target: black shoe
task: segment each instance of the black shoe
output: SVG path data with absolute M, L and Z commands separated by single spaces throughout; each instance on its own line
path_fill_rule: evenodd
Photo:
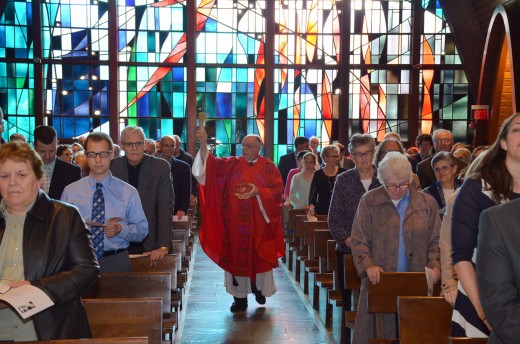
M 255 294 L 255 299 L 258 304 L 263 305 L 266 303 L 266 297 L 260 292 L 262 291 L 256 291 Z
M 252 291 L 255 295 L 255 299 L 258 304 L 263 305 L 266 303 L 266 298 L 262 293 L 262 292 L 257 289 L 256 286 L 257 285 L 252 285 Z
M 234 313 L 237 312 L 241 312 L 246 310 L 248 306 L 247 298 L 236 298 L 235 296 L 234 301 L 230 308 L 230 311 Z

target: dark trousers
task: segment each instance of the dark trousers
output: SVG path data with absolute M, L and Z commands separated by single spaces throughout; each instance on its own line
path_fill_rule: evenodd
M 345 285 L 344 262 L 344 253 L 336 250 L 337 258 L 337 266 L 338 286 L 341 292 L 342 296 L 342 317 L 341 323 L 343 324 L 341 337 L 343 338 L 342 342 L 347 343 L 351 343 L 351 333 L 350 329 L 345 326 L 345 322 L 344 315 L 346 311 L 350 311 L 352 307 L 352 294 L 350 290 L 346 290 Z
M 128 252 L 126 250 L 119 253 L 101 258 L 98 260 L 100 265 L 100 272 L 131 272 L 132 268 L 131 267 L 131 263 Z

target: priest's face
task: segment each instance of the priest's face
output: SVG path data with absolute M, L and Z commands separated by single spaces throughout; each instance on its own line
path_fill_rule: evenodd
M 245 160 L 248 161 L 254 160 L 259 154 L 262 146 L 261 145 L 256 136 L 247 136 L 243 139 L 242 144 L 242 155 Z

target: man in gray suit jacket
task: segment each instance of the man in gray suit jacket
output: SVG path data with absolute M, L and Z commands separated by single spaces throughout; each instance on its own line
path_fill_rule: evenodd
M 111 171 L 114 176 L 134 186 L 138 191 L 142 205 L 149 227 L 149 234 L 137 249 L 137 253 L 149 252 L 152 261 L 160 259 L 171 250 L 172 230 L 172 219 L 174 204 L 174 194 L 170 166 L 165 160 L 144 154 L 144 146 L 145 136 L 142 128 L 135 126 L 128 126 L 121 132 L 121 143 L 126 155 L 113 159 L 111 165 Z
M 482 213 L 479 224 L 479 230 L 476 263 L 476 268 L 480 300 L 484 311 L 484 315 L 479 315 L 491 325 L 492 332 L 489 338 L 488 344 L 507 343 L 518 343 L 520 338 L 520 263 L 520 233 L 519 229 L 520 219 L 520 198 L 507 203 L 490 208 Z

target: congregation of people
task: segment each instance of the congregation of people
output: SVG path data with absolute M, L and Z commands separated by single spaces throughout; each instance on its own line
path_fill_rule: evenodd
M 504 122 L 495 141 L 488 148 L 455 143 L 452 133 L 444 128 L 416 136 L 414 149 L 405 150 L 401 136 L 390 132 L 378 144 L 370 134 L 353 134 L 346 147 L 339 143 L 322 145 L 319 137 L 295 137 L 293 150 L 280 157 L 278 166 L 260 154 L 263 148 L 260 136 L 248 135 L 243 138 L 240 157 L 216 158 L 207 147 L 208 136 L 202 127 L 195 134 L 201 148 L 195 158 L 182 149 L 181 137 L 165 135 L 157 141 L 146 137 L 142 128 L 133 125 L 123 128 L 118 146 L 104 132 L 93 132 L 69 145 L 60 143 L 53 127 L 40 125 L 34 129 L 32 146 L 21 133 L 14 134 L 0 146 L 0 269 L 3 283 L 13 288 L 30 284 L 42 289 L 56 305 L 24 321 L 6 304 L 0 302 L 0 341 L 91 337 L 90 329 L 80 298 L 96 281 L 101 273 L 131 271 L 130 254 L 146 254 L 152 265 L 172 251 L 172 219 L 186 216 L 190 205 L 199 202 L 203 220 L 198 239 L 207 255 L 225 271 L 224 282 L 226 290 L 233 297 L 230 312 L 246 311 L 250 293 L 261 306 L 277 291 L 272 271 L 286 254 L 282 226 L 287 209 L 305 209 L 309 216 L 327 215 L 331 237 L 336 241 L 337 269 L 340 281 L 344 281 L 344 255 L 351 254 L 361 283 L 352 343 L 365 343 L 374 336 L 374 320 L 367 310 L 368 284 L 378 284 L 383 272 L 420 272 L 430 267 L 435 281 L 441 282 L 441 295 L 453 308 L 451 334 L 455 337 L 490 337 L 489 343 L 513 343 L 520 333 L 516 325 L 520 317 L 518 281 L 520 272 L 514 262 L 520 237 L 514 230 L 518 223 L 520 187 L 520 114 L 514 114 Z M 387 315 L 384 322 L 385 336 L 397 337 L 395 316 Z M 345 305 L 351 296 L 340 282 L 341 295 Z
M 520 334 L 515 325 L 520 319 L 518 279 L 520 275 L 514 263 L 516 256 L 512 248 L 519 239 L 512 229 L 518 223 L 515 216 L 506 216 L 507 211 L 517 213 L 520 200 L 508 202 L 518 198 L 520 187 L 519 150 L 520 114 L 514 114 L 504 121 L 496 139 L 490 146 L 473 147 L 469 144 L 455 142 L 451 131 L 443 129 L 435 130 L 432 135 L 418 134 L 414 146 L 405 151 L 399 134 L 389 132 L 378 145 L 370 134 L 355 134 L 350 138 L 347 153 L 336 145 L 325 145 L 320 152 L 304 137 L 295 138 L 294 151 L 280 157 L 279 168 L 285 183 L 285 208 L 306 209 L 309 215 L 326 215 L 331 236 L 336 242 L 338 280 L 344 282 L 344 254 L 351 254 L 361 283 L 352 338 L 352 343 L 367 343 L 370 338 L 375 338 L 374 317 L 367 312 L 367 284 L 379 284 L 381 272 L 424 272 L 426 267 L 433 271 L 434 281 L 441 283 L 441 295 L 453 309 L 450 332 L 452 337 L 489 338 L 489 343 L 514 343 Z M 384 338 L 398 338 L 395 315 L 389 314 L 384 317 Z M 343 305 L 350 305 L 350 296 L 340 281 Z M 317 153 L 323 162 L 312 171 L 312 165 L 317 159 Z M 354 166 L 343 168 L 340 161 L 352 161 Z

